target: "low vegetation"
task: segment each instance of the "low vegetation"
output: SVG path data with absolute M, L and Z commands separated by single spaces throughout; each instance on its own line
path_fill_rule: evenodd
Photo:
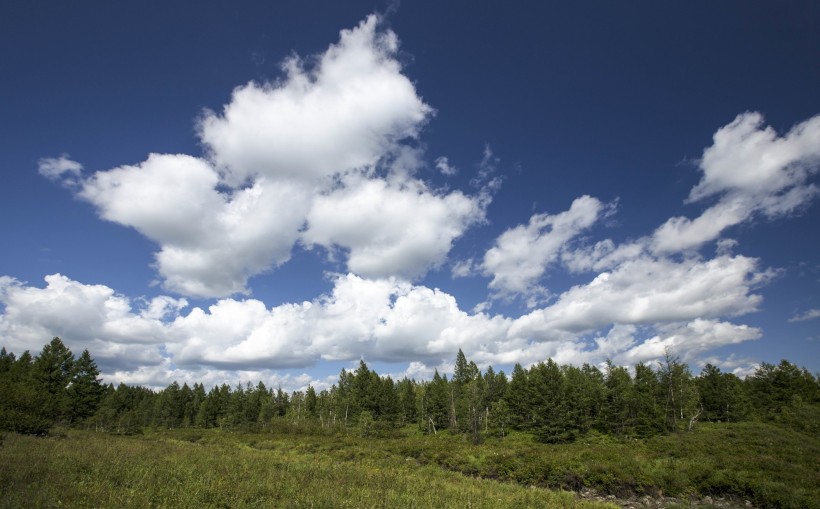
M 523 432 L 488 440 L 477 447 L 463 436 L 443 432 L 433 436 L 423 435 L 412 427 L 390 431 L 389 436 L 365 437 L 359 432 L 333 432 L 306 424 L 274 427 L 265 432 L 184 429 L 152 431 L 130 436 L 78 430 L 56 430 L 47 438 L 7 433 L 0 449 L 0 507 L 503 507 L 615 507 L 601 502 L 580 499 L 574 492 L 590 488 L 603 495 L 649 497 L 669 496 L 678 498 L 680 507 L 706 505 L 707 497 L 725 497 L 732 506 L 744 507 L 747 501 L 757 507 L 820 508 L 820 444 L 815 436 L 762 423 L 706 424 L 694 432 L 627 441 L 594 434 L 570 444 L 542 444 Z
M 499 508 L 503 507 L 538 508 L 604 508 L 613 506 L 596 502 L 579 500 L 572 493 L 551 491 L 468 477 L 380 450 L 379 445 L 352 438 L 234 434 L 210 430 L 199 433 L 179 430 L 175 432 L 151 433 L 141 436 L 121 436 L 73 431 L 60 438 L 41 438 L 12 434 L 7 436 L 0 453 L 0 508 L 28 507 L 209 508 L 282 507 L 305 508 Z
M 727 507 L 820 508 L 820 379 L 785 360 L 777 365 L 763 363 L 753 376 L 743 379 L 708 365 L 698 377 L 671 354 L 657 367 L 639 364 L 629 370 L 609 363 L 605 368 L 561 366 L 550 360 L 525 369 L 517 364 L 510 379 L 489 367 L 484 374 L 459 351 L 451 380 L 436 373 L 431 381 L 392 380 L 369 369 L 363 361 L 353 373 L 342 370 L 337 384 L 318 393 L 311 387 L 290 394 L 258 385 L 205 387 L 172 384 L 163 390 L 101 384 L 95 362 L 86 350 L 78 358 L 56 337 L 37 355 L 0 354 L 0 437 L 0 507 L 604 507 L 608 500 L 642 498 L 641 504 Z

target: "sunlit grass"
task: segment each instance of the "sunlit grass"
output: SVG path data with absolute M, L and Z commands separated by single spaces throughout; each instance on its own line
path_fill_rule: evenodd
M 535 442 L 529 434 L 515 433 L 503 439 L 490 438 L 477 447 L 462 435 L 423 435 L 410 427 L 378 438 L 361 436 L 353 430 L 342 434 L 318 428 L 259 433 L 187 429 L 149 432 L 133 437 L 70 430 L 59 438 L 39 438 L 8 434 L 0 446 L 0 507 L 348 507 L 352 508 L 405 507 L 421 508 L 544 507 L 606 507 L 598 502 L 580 500 L 570 490 L 588 488 L 619 496 L 674 496 L 683 501 L 711 496 L 733 496 L 740 506 L 748 499 L 757 507 L 794 508 L 820 508 L 820 441 L 817 436 L 759 423 L 703 424 L 695 432 L 660 436 L 644 440 L 624 440 L 602 435 L 589 435 L 572 444 L 547 445 Z
M 605 505 L 577 500 L 573 494 L 467 477 L 432 464 L 421 465 L 415 460 L 380 451 L 377 443 L 343 437 L 294 437 L 259 435 L 235 435 L 211 430 L 203 433 L 173 432 L 133 437 L 71 432 L 65 438 L 36 438 L 11 434 L 6 436 L 0 454 L 0 507 L 231 507 L 316 507 L 361 508 L 428 507 L 432 508 L 563 507 L 596 508 Z

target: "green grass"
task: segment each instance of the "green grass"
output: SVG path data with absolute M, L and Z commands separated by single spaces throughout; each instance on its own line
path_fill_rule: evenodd
M 432 508 L 565 507 L 590 508 L 613 507 L 597 503 L 577 500 L 572 493 L 550 491 L 467 477 L 432 465 L 420 465 L 415 460 L 397 456 L 380 450 L 378 442 L 350 437 L 321 437 L 229 434 L 213 430 L 194 432 L 187 430 L 128 437 L 70 431 L 62 438 L 39 438 L 8 434 L 0 448 L 0 507 L 119 507 L 240 508 L 245 507 Z
M 490 438 L 477 447 L 465 437 L 442 432 L 434 436 L 423 435 L 410 427 L 378 438 L 334 433 L 316 427 L 264 433 L 234 433 L 215 430 L 182 430 L 158 431 L 130 437 L 70 431 L 59 438 L 38 438 L 8 434 L 0 446 L 0 507 L 392 507 L 496 507 L 607 507 L 597 502 L 580 500 L 568 490 L 587 488 L 618 496 L 675 496 L 684 504 L 706 496 L 735 497 L 741 507 L 746 499 L 758 507 L 791 508 L 819 508 L 820 500 L 820 441 L 817 436 L 759 423 L 703 424 L 695 432 L 656 437 L 645 440 L 622 440 L 594 434 L 571 444 L 549 445 L 535 442 L 530 435 L 515 433 L 503 440 Z
M 757 507 L 796 508 L 820 508 L 820 441 L 816 435 L 797 432 L 768 424 L 747 422 L 732 424 L 701 424 L 695 432 L 659 436 L 645 440 L 619 440 L 609 436 L 591 435 L 571 444 L 550 445 L 536 443 L 528 434 L 515 434 L 504 440 L 489 440 L 479 447 L 470 446 L 459 437 L 441 436 L 439 444 L 427 437 L 394 441 L 392 447 L 404 454 L 463 473 L 542 487 L 576 490 L 584 486 L 621 497 L 632 495 L 672 496 L 684 499 L 712 496 L 725 496 L 750 501 Z

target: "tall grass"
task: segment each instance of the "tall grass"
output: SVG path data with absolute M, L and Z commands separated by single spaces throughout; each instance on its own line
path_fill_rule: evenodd
M 8 434 L 0 450 L 0 507 L 108 507 L 247 508 L 251 507 L 320 508 L 461 508 L 540 507 L 589 508 L 612 507 L 593 502 L 576 500 L 573 494 L 525 487 L 466 477 L 433 465 L 419 465 L 415 460 L 381 452 L 367 443 L 342 437 L 294 437 L 255 435 L 236 435 L 210 430 L 201 434 L 188 431 L 129 437 L 71 431 L 64 438 L 39 438 Z
M 607 507 L 597 502 L 580 500 L 568 490 L 587 488 L 618 496 L 674 496 L 685 502 L 707 496 L 734 497 L 740 507 L 748 500 L 758 507 L 795 509 L 820 508 L 820 439 L 815 435 L 752 422 L 729 424 L 703 424 L 696 431 L 641 440 L 621 440 L 602 435 L 589 435 L 572 444 L 548 445 L 535 442 L 530 435 L 516 433 L 475 446 L 465 437 L 444 432 L 424 436 L 412 427 L 376 438 L 318 428 L 250 433 L 188 429 L 149 432 L 139 436 L 119 436 L 69 430 L 62 438 L 35 438 L 8 433 L 0 446 L 0 507 L 343 507 L 360 508 Z

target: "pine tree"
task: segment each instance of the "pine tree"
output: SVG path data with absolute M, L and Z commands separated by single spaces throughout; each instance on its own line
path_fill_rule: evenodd
M 550 443 L 569 441 L 575 437 L 570 430 L 571 425 L 567 414 L 563 374 L 560 367 L 552 359 L 548 359 L 547 363 L 539 363 L 531 368 L 529 374 L 529 382 L 533 400 L 534 430 L 539 440 Z
M 74 363 L 70 386 L 68 388 L 68 393 L 70 408 L 70 416 L 72 421 L 81 421 L 89 418 L 96 412 L 105 389 L 99 377 L 100 372 L 94 360 L 86 349 Z
M 427 383 L 425 387 L 423 405 L 426 415 L 424 426 L 429 431 L 434 431 L 442 428 L 447 425 L 449 414 L 449 386 L 446 376 L 441 377 L 436 369 L 432 381 Z M 432 429 L 430 425 L 435 426 Z
M 312 385 L 308 385 L 305 396 L 305 416 L 308 418 L 313 418 L 317 417 L 318 403 L 318 399 L 315 390 Z
M 58 337 L 54 337 L 49 344 L 45 345 L 42 351 L 35 359 L 32 366 L 32 374 L 38 390 L 43 391 L 46 396 L 45 404 L 41 411 L 43 417 L 53 423 L 59 420 L 70 420 L 70 399 L 67 389 L 72 380 L 74 361 L 74 356 Z
M 416 383 L 406 377 L 398 383 L 397 389 L 401 411 L 401 420 L 402 424 L 414 423 L 417 419 L 416 392 Z
M 664 416 L 663 407 L 660 403 L 663 399 L 664 390 L 661 386 L 656 372 L 648 365 L 640 363 L 635 366 L 635 375 L 630 394 L 630 415 L 636 434 L 643 436 L 648 436 L 664 431 Z
M 519 430 L 526 430 L 531 428 L 533 424 L 532 411 L 532 404 L 530 387 L 528 374 L 519 363 L 515 363 L 505 398 L 511 417 L 511 426 Z
M 7 353 L 5 346 L 0 349 L 0 374 L 9 372 L 16 359 L 14 353 Z
M 603 432 L 611 434 L 624 435 L 628 434 L 631 430 L 629 397 L 632 381 L 628 371 L 623 367 L 614 365 L 611 361 L 607 359 L 606 370 L 604 399 L 599 427 Z

